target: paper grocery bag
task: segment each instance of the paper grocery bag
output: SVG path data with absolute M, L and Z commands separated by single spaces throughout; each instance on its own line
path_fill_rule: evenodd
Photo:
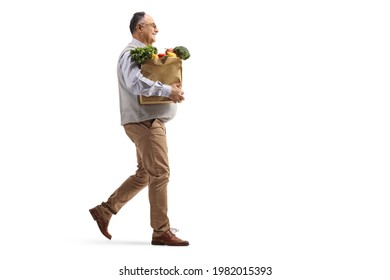
M 159 81 L 164 84 L 170 85 L 174 83 L 182 82 L 182 59 L 175 57 L 162 57 L 164 58 L 153 59 L 149 59 L 145 61 L 145 63 L 141 65 L 141 74 L 153 81 Z M 153 96 L 147 97 L 141 95 L 139 99 L 141 104 L 153 104 L 170 103 L 173 101 L 167 97 Z

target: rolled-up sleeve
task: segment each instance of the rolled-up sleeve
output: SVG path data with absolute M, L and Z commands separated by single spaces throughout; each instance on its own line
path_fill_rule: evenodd
M 171 86 L 163 84 L 158 81 L 153 81 L 149 79 L 142 75 L 141 70 L 139 66 L 135 61 L 131 60 L 130 51 L 122 56 L 120 60 L 120 68 L 122 72 L 126 86 L 129 88 L 130 92 L 136 95 L 151 96 L 161 96 L 168 97 L 171 93 Z

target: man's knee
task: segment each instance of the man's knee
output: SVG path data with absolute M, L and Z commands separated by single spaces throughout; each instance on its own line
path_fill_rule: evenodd
M 154 180 L 165 181 L 169 181 L 170 173 L 169 168 L 165 168 L 167 169 L 154 169 L 149 171 L 151 172 L 148 172 L 149 176 L 153 178 Z

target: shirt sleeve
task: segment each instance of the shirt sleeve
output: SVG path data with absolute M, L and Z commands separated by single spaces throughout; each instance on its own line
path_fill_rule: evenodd
M 120 59 L 120 68 L 122 72 L 126 85 L 130 90 L 130 92 L 136 95 L 151 96 L 161 96 L 168 97 L 171 93 L 171 86 L 163 84 L 158 81 L 153 81 L 147 78 L 141 74 L 141 70 L 139 66 L 135 61 L 131 60 L 130 52 L 126 52 Z

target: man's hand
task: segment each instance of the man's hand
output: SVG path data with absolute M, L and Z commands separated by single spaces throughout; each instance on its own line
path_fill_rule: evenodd
M 175 83 L 171 85 L 171 93 L 169 97 L 174 103 L 179 103 L 183 101 L 185 99 L 183 95 L 184 93 L 181 89 L 181 83 Z

